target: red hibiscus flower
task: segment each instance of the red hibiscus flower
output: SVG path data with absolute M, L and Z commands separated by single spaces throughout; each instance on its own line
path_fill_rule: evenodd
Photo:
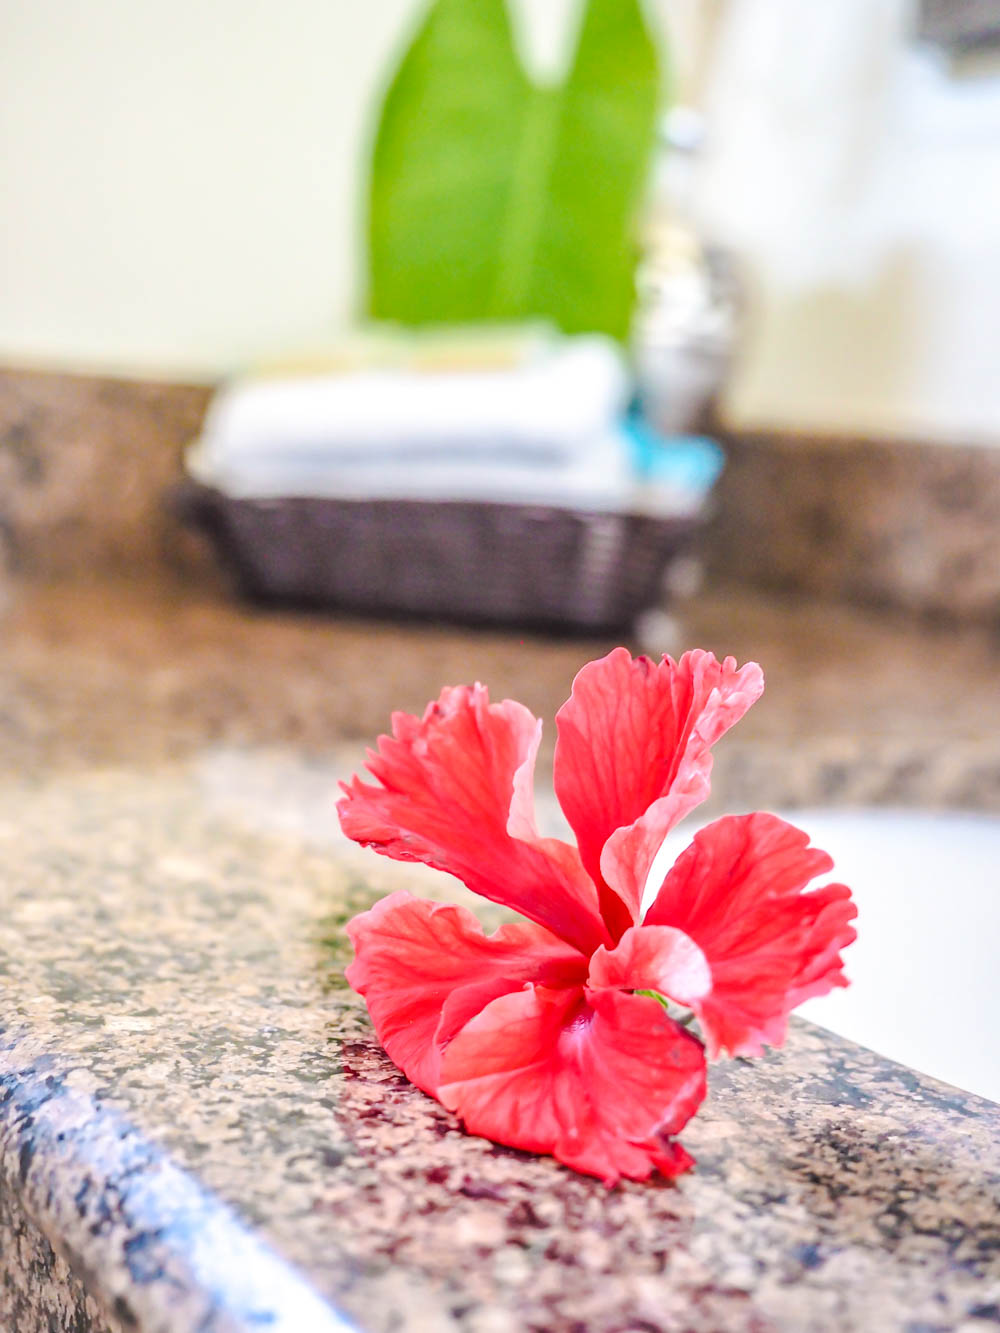
M 702 829 L 674 864 L 645 914 L 640 908 L 653 859 L 670 829 L 708 794 L 713 745 L 761 695 L 761 668 L 696 650 L 658 665 L 621 648 L 583 668 L 557 718 L 554 788 L 579 846 L 538 835 L 531 784 L 542 724 L 516 701 L 491 704 L 483 686 L 446 688 L 421 718 L 398 712 L 366 764 L 377 786 L 353 778 L 337 808 L 346 835 L 392 858 L 425 863 L 459 877 L 473 891 L 529 918 L 487 935 L 470 911 L 394 893 L 349 923 L 356 956 L 346 975 L 365 999 L 380 1043 L 410 1080 L 461 1117 L 470 1132 L 526 1150 L 552 1153 L 561 1163 L 606 1180 L 680 1174 L 693 1160 L 674 1138 L 705 1097 L 705 1048 L 668 1014 L 664 999 L 694 1012 L 710 1053 L 754 1054 L 783 1040 L 789 1011 L 806 998 L 846 984 L 839 951 L 853 940 L 855 909 L 846 886 L 805 887 L 833 863 L 803 832 L 767 812 L 722 818 Z

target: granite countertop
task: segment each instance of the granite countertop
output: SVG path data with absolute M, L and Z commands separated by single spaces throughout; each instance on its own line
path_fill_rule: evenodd
M 478 677 L 551 719 L 580 663 L 612 645 L 248 612 L 216 596 L 161 584 L 15 586 L 0 620 L 0 952 L 6 1001 L 0 1051 L 0 1326 L 11 1329 L 189 1331 L 453 1330 L 457 1333 L 825 1330 L 979 1330 L 1000 1325 L 1000 1108 L 920 1076 L 798 1021 L 782 1051 L 713 1067 L 708 1101 L 683 1136 L 700 1165 L 676 1184 L 623 1184 L 610 1191 L 553 1163 L 465 1136 L 444 1109 L 409 1086 L 376 1047 L 362 1003 L 344 985 L 345 919 L 400 884 L 460 901 L 465 891 L 419 867 L 391 864 L 343 841 L 335 822 L 336 779 L 351 770 L 394 706 L 418 709 L 445 684 Z M 770 683 L 764 699 L 719 750 L 713 804 L 721 808 L 860 800 L 1000 809 L 1000 725 L 995 723 L 1000 645 L 986 630 L 948 630 L 743 596 L 704 599 L 685 614 L 685 641 L 762 661 Z

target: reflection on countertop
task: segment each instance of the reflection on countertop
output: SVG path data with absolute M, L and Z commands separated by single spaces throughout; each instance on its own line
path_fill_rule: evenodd
M 183 1329 L 333 1329 L 314 1292 L 368 1330 L 719 1330 L 976 1329 L 997 1322 L 1000 1297 L 1000 1108 L 923 1078 L 799 1022 L 782 1052 L 714 1067 L 708 1104 L 683 1135 L 700 1166 L 676 1186 L 624 1185 L 610 1192 L 545 1160 L 465 1137 L 441 1107 L 409 1086 L 374 1045 L 364 1008 L 343 983 L 344 920 L 393 886 L 464 900 L 464 889 L 419 867 L 392 864 L 345 843 L 335 828 L 336 779 L 351 770 L 394 706 L 418 710 L 442 685 L 477 677 L 551 720 L 578 665 L 612 645 L 249 611 L 181 588 L 82 584 L 15 588 L 0 626 L 0 926 L 6 1006 L 0 1063 L 0 1215 L 7 1327 Z M 716 807 L 870 800 L 1000 808 L 1000 727 L 995 726 L 1000 645 L 983 630 L 937 630 L 800 604 L 717 597 L 688 608 L 684 628 L 688 642 L 762 661 L 769 693 L 717 752 Z

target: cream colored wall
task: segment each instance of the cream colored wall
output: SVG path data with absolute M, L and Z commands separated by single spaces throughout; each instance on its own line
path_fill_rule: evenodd
M 424 0 L 27 0 L 0 1 L 0 360 L 207 378 L 275 349 L 331 334 L 350 317 L 356 301 L 359 164 L 377 84 Z M 536 69 L 552 69 L 575 0 L 515 0 Z
M 351 317 L 357 294 L 358 166 L 377 80 L 420 7 L 415 0 L 0 0 L 0 361 L 209 378 L 275 349 L 331 334 Z M 755 298 L 753 327 L 729 402 L 737 422 L 1000 438 L 1000 108 L 1000 79 L 988 73 L 956 90 L 910 64 L 894 70 L 879 108 L 877 145 L 843 181 L 810 184 L 809 140 L 780 106 L 757 146 L 746 140 L 746 98 L 767 99 L 769 85 L 728 77 L 714 95 L 720 140 L 730 149 L 713 160 L 707 184 L 708 212 L 746 260 Z M 893 43 L 905 0 L 729 0 L 760 32 L 760 16 L 862 7 L 867 17 L 880 13 L 884 42 Z M 573 0 L 516 0 L 538 63 L 549 68 Z M 649 0 L 656 13 L 689 23 L 702 0 Z M 806 174 L 805 205 L 788 194 L 784 149 Z M 743 58 L 730 41 L 730 69 Z M 865 124 L 853 130 L 864 147 Z
M 743 257 L 751 300 L 748 338 L 726 402 L 733 422 L 1000 444 L 1000 56 L 956 67 L 910 40 L 910 0 L 729 0 L 729 14 L 714 61 L 709 98 L 710 149 L 700 183 L 705 221 Z
M 373 86 L 415 7 L 409 0 L 0 0 L 0 157 L 4 187 L 0 200 L 0 358 L 209 377 L 267 349 L 328 332 L 349 315 L 354 297 L 358 157 Z

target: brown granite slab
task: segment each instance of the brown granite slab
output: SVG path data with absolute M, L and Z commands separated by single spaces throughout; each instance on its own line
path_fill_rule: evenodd
M 181 568 L 193 576 L 213 578 L 212 563 L 198 556 L 164 508 L 164 495 L 180 474 L 182 450 L 197 434 L 211 391 L 207 386 L 0 368 L 0 586 L 5 568 L 47 577 L 78 577 L 93 571 L 131 573 L 151 567 Z
M 341 1316 L 365 1331 L 693 1333 L 985 1330 L 1000 1323 L 1000 1110 L 798 1022 L 782 1052 L 714 1066 L 708 1103 L 683 1136 L 700 1166 L 676 1185 L 603 1186 L 541 1159 L 469 1138 L 443 1109 L 408 1085 L 375 1046 L 363 1004 L 344 986 L 345 919 L 394 887 L 465 900 L 447 876 L 384 861 L 342 840 L 333 815 L 337 786 L 393 706 L 420 707 L 443 683 L 478 677 L 550 718 L 580 661 L 609 646 L 247 612 L 210 597 L 126 584 L 17 588 L 0 623 L 0 973 L 5 1001 L 0 1048 L 0 1268 L 15 1331 L 333 1329 Z M 716 804 L 725 807 L 861 799 L 1000 808 L 1000 733 L 995 710 L 999 646 L 986 632 L 926 632 L 857 614 L 743 599 L 699 603 L 685 630 L 691 641 L 764 661 L 769 693 L 719 751 Z
M 447 684 L 482 679 L 495 696 L 519 699 L 546 721 L 542 756 L 551 752 L 553 718 L 579 665 L 615 646 L 609 639 L 560 640 L 520 634 L 249 610 L 210 590 L 151 580 L 16 584 L 0 612 L 0 758 L 21 772 L 180 760 L 211 745 L 281 748 L 305 755 L 325 755 L 346 739 L 366 743 L 383 730 L 393 707 L 418 711 Z M 825 801 L 942 806 L 1000 811 L 1000 637 L 983 627 L 920 626 L 909 619 L 805 600 L 739 592 L 700 598 L 684 607 L 673 650 L 695 645 L 762 663 L 767 681 L 766 694 L 717 752 L 715 785 L 726 804 L 816 805 Z
M 677 1186 L 629 1185 L 610 1191 L 551 1162 L 468 1138 L 438 1105 L 409 1086 L 375 1046 L 362 1005 L 343 985 L 344 919 L 400 883 L 454 896 L 443 876 L 367 860 L 312 817 L 302 833 L 265 820 L 268 770 L 275 800 L 288 772 L 258 764 L 247 786 L 205 761 L 158 772 L 121 770 L 2 785 L 7 834 L 0 846 L 7 1018 L 0 1068 L 9 1099 L 0 1111 L 0 1171 L 35 1226 L 66 1258 L 100 1308 L 141 1328 L 242 1328 L 234 1275 L 259 1270 L 256 1237 L 365 1329 L 879 1329 L 956 1328 L 1000 1297 L 1000 1109 L 918 1076 L 801 1024 L 784 1050 L 760 1061 L 715 1066 L 708 1104 L 684 1136 L 701 1165 Z M 232 1208 L 252 1235 L 222 1230 L 229 1256 L 205 1293 L 200 1276 L 203 1232 L 218 1232 L 213 1196 Z M 282 1292 L 262 1295 L 280 1329 Z
M 1000 623 L 1000 449 L 997 444 L 849 438 L 782 432 L 758 432 L 726 435 L 727 466 L 716 491 L 716 515 L 702 547 L 714 577 L 759 588 L 790 590 L 836 600 L 903 608 L 922 615 Z

